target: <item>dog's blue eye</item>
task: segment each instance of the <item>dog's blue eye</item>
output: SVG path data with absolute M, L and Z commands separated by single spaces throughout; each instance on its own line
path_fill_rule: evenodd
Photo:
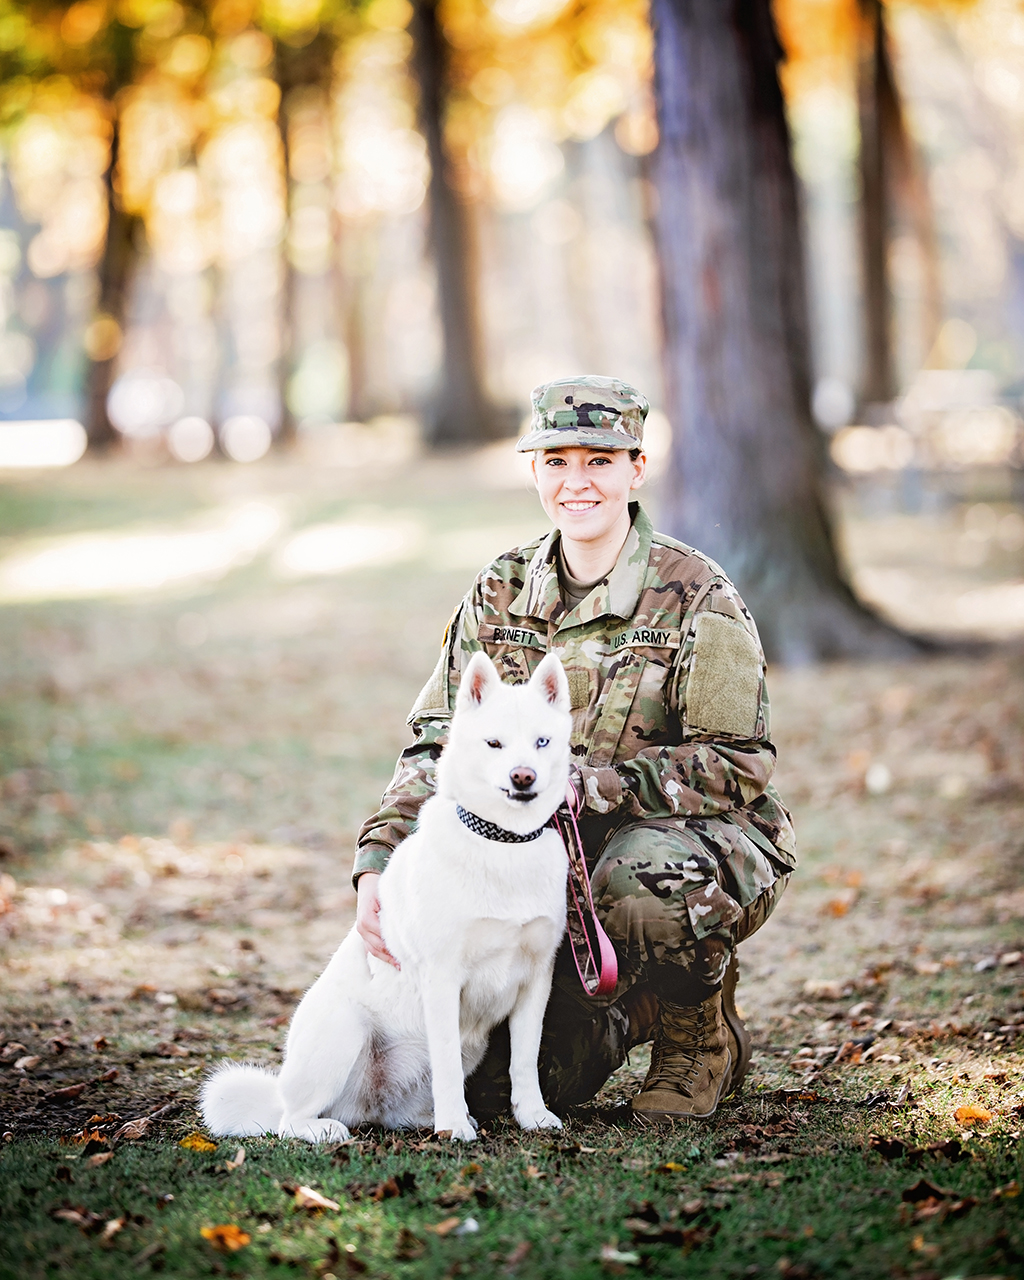
M 499 749 L 502 747 L 502 743 L 496 739 L 487 740 L 486 745 L 493 749 Z
M 540 737 L 536 742 L 535 746 L 538 748 L 543 748 L 549 745 L 550 739 L 546 737 Z

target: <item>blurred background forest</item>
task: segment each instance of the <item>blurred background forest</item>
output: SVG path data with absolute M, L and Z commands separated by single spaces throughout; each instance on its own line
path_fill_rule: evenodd
M 1024 627 L 1024 591 L 1011 570 L 1024 547 L 1021 488 L 1024 345 L 1024 9 L 1014 0 L 754 0 L 734 6 L 620 0 L 0 0 L 0 467 L 57 465 L 118 450 L 139 464 L 249 463 L 282 448 L 316 466 L 410 457 L 420 449 L 483 444 L 518 434 L 533 384 L 576 370 L 618 374 L 646 390 L 654 405 L 647 442 L 665 478 L 662 526 L 721 560 L 748 596 L 771 656 L 789 661 L 914 651 L 852 596 L 834 530 L 834 494 L 890 513 L 960 512 L 962 569 L 996 558 L 1010 584 L 984 604 L 989 632 Z M 971 601 L 939 620 L 911 617 L 915 630 L 962 631 L 978 614 Z M 860 576 L 859 596 L 885 612 L 894 584 Z

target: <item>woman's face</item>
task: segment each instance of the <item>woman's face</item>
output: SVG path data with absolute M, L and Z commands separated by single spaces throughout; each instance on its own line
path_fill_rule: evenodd
M 553 450 L 537 451 L 534 455 L 532 467 L 541 503 L 546 513 L 564 536 L 578 542 L 598 542 L 611 533 L 627 511 L 630 494 L 644 482 L 645 458 L 631 459 L 628 450 L 601 450 L 575 446 Z

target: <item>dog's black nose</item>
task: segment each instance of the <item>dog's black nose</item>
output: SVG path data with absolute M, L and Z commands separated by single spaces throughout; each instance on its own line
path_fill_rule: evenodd
M 517 767 L 510 772 L 510 779 L 515 789 L 522 791 L 528 791 L 533 787 L 536 781 L 537 775 L 532 769 L 525 767 Z

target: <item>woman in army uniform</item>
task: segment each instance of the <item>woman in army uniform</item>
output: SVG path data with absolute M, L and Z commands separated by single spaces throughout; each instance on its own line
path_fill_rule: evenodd
M 370 953 L 389 961 L 377 922 L 379 873 L 434 788 L 434 766 L 445 741 L 461 670 L 474 650 L 486 651 L 507 681 L 525 681 L 547 651 L 560 655 L 572 694 L 574 783 L 583 805 L 580 826 L 598 916 L 617 949 L 619 984 L 609 997 L 589 997 L 581 987 L 567 942 L 559 954 L 541 1049 L 541 1080 L 547 1104 L 556 1110 L 592 1098 L 632 1045 L 653 1038 L 651 1069 L 632 1108 L 646 1117 L 705 1117 L 742 1082 L 750 1057 L 750 1039 L 735 1009 L 736 946 L 768 919 L 794 865 L 794 838 L 788 815 L 770 783 L 775 764 L 762 653 L 753 621 L 725 573 L 699 552 L 656 532 L 633 495 L 644 480 L 643 427 L 649 404 L 634 388 L 614 378 L 580 377 L 542 385 L 534 391 L 531 428 L 516 447 L 533 453 L 533 471 L 542 506 L 555 527 L 545 538 L 505 553 L 482 571 L 450 622 L 439 663 L 409 716 L 415 741 L 402 755 L 381 807 L 360 831 L 354 873 L 358 894 L 357 927 Z M 466 1090 L 477 1117 L 495 1113 L 507 1097 L 507 1038 L 498 1033 Z

